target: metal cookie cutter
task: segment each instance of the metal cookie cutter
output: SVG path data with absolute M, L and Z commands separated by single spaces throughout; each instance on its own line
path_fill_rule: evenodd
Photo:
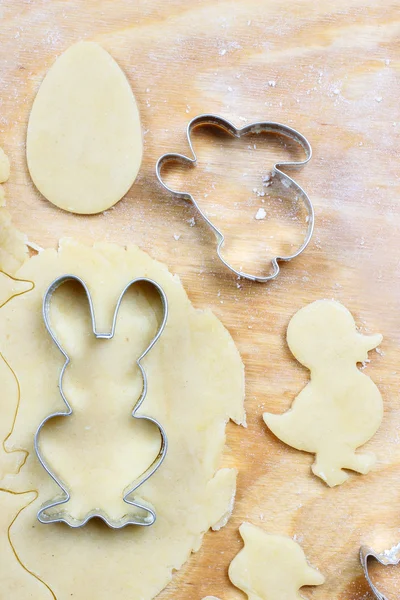
M 391 549 L 381 553 L 377 553 L 367 546 L 362 546 L 360 549 L 360 561 L 366 578 L 371 589 L 378 600 L 388 600 L 376 587 L 373 583 L 369 575 L 368 566 L 368 561 L 370 557 L 376 560 L 384 566 L 393 565 L 398 565 L 400 562 L 400 543 Z
M 294 180 L 281 170 L 281 167 L 288 167 L 299 168 L 308 163 L 312 156 L 312 149 L 310 144 L 304 136 L 293 128 L 279 123 L 269 122 L 255 122 L 240 128 L 235 127 L 232 123 L 221 117 L 211 114 L 202 114 L 192 119 L 187 126 L 187 138 L 193 158 L 188 157 L 181 154 L 174 154 L 170 153 L 162 155 L 158 160 L 156 166 L 156 173 L 158 180 L 163 187 L 177 197 L 190 201 L 195 207 L 201 216 L 215 234 L 217 241 L 217 253 L 220 260 L 236 275 L 249 280 L 261 282 L 266 282 L 277 277 L 280 270 L 278 262 L 287 262 L 299 256 L 310 242 L 314 227 L 314 210 L 310 199 L 306 192 Z M 228 261 L 223 258 L 221 251 L 225 241 L 223 233 L 211 222 L 192 195 L 187 192 L 179 192 L 172 189 L 162 180 L 161 171 L 165 163 L 172 162 L 188 163 L 194 167 L 197 163 L 197 156 L 194 150 L 191 139 L 192 131 L 197 127 L 206 125 L 217 127 L 237 138 L 253 133 L 275 133 L 289 138 L 301 145 L 305 152 L 307 158 L 298 162 L 288 161 L 276 163 L 273 167 L 272 176 L 278 177 L 284 186 L 293 188 L 295 192 L 302 200 L 307 210 L 308 216 L 308 222 L 307 231 L 303 243 L 294 253 L 288 256 L 276 256 L 272 258 L 273 273 L 267 276 L 258 276 L 235 269 Z
M 61 496 L 43 504 L 37 514 L 37 518 L 43 524 L 63 522 L 73 528 L 82 527 L 91 519 L 97 517 L 101 519 L 111 528 L 118 529 L 130 524 L 134 525 L 149 526 L 156 521 L 156 513 L 152 507 L 129 498 L 131 494 L 150 478 L 160 466 L 165 458 L 168 444 L 166 432 L 162 426 L 156 419 L 146 416 L 136 414 L 143 403 L 147 393 L 147 376 L 141 362 L 159 339 L 165 327 L 168 314 L 167 298 L 163 290 L 155 281 L 145 278 L 138 278 L 131 281 L 125 286 L 118 299 L 113 316 L 111 331 L 104 333 L 97 331 L 93 304 L 90 292 L 84 281 L 77 276 L 68 274 L 60 277 L 51 283 L 44 296 L 42 310 L 44 323 L 52 339 L 65 358 L 65 362 L 60 373 L 58 385 L 61 396 L 66 406 L 66 410 L 53 413 L 46 417 L 40 424 L 36 432 L 34 440 L 34 448 L 40 462 L 50 476 L 62 490 Z M 130 486 L 124 490 L 123 499 L 127 504 L 144 510 L 149 515 L 144 517 L 132 514 L 127 514 L 121 519 L 117 521 L 110 519 L 104 511 L 95 509 L 91 511 L 81 520 L 75 519 L 64 511 L 50 515 L 46 513 L 48 509 L 64 505 L 70 498 L 70 494 L 66 486 L 47 463 L 41 452 L 39 441 L 41 430 L 48 421 L 56 417 L 70 416 L 73 411 L 63 391 L 63 377 L 71 359 L 59 342 L 51 325 L 49 316 L 51 302 L 54 292 L 67 281 L 76 281 L 82 286 L 86 294 L 89 305 L 93 334 L 98 339 L 104 339 L 108 340 L 114 337 L 117 318 L 122 300 L 128 289 L 136 283 L 146 282 L 154 286 L 160 297 L 163 310 L 162 321 L 155 336 L 147 348 L 136 361 L 143 379 L 143 386 L 141 395 L 134 407 L 131 414 L 134 418 L 150 421 L 158 427 L 161 435 L 161 445 L 159 453 L 150 467 Z

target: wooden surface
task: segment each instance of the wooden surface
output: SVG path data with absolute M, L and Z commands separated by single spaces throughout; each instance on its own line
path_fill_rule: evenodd
M 230 524 L 219 532 L 206 534 L 204 544 L 161 595 L 162 600 L 197 600 L 210 593 L 226 600 L 245 597 L 228 583 L 227 567 L 241 546 L 237 527 L 245 519 L 271 532 L 297 536 L 311 563 L 326 575 L 326 585 L 304 591 L 304 597 L 320 600 L 371 600 L 357 558 L 360 543 L 369 543 L 379 550 L 390 547 L 400 540 L 400 368 L 400 323 L 399 319 L 400 271 L 399 96 L 399 4 L 395 1 L 356 0 L 284 2 L 280 0 L 201 1 L 57 0 L 0 0 L 0 142 L 12 160 L 12 175 L 7 187 L 8 205 L 17 226 L 42 247 L 55 246 L 60 236 L 73 236 L 86 241 L 102 239 L 125 244 L 136 243 L 179 275 L 196 307 L 210 306 L 234 337 L 246 365 L 248 429 L 228 425 L 226 463 L 239 466 L 237 503 Z M 294 126 L 310 139 L 315 157 L 296 177 L 314 200 L 317 227 L 311 245 L 300 258 L 283 267 L 279 279 L 268 285 L 239 282 L 216 260 L 214 239 L 189 206 L 159 189 L 153 172 L 156 159 L 165 151 L 186 152 L 185 127 L 188 119 L 202 112 L 215 112 L 238 124 L 266 118 Z M 113 55 L 127 74 L 139 104 L 145 136 L 145 157 L 139 178 L 124 200 L 105 214 L 87 218 L 61 212 L 39 196 L 27 175 L 24 150 L 27 121 L 32 100 L 49 66 L 63 50 L 82 37 L 99 42 Z M 385 415 L 381 429 L 367 447 L 378 455 L 377 468 L 366 477 L 352 474 L 348 483 L 330 490 L 310 474 L 311 456 L 288 448 L 269 434 L 262 422 L 262 411 L 284 412 L 307 380 L 307 371 L 294 361 L 285 344 L 285 329 L 292 314 L 304 304 L 320 298 L 334 298 L 347 305 L 363 331 L 383 333 L 382 355 L 372 352 L 365 372 L 373 377 L 384 397 Z M 261 197 L 243 185 L 243 172 L 266 174 L 275 157 L 292 151 L 275 144 L 263 153 L 241 146 L 248 163 L 231 174 L 234 151 L 221 151 L 220 139 L 200 137 L 200 145 L 208 159 L 187 181 L 203 192 L 203 199 L 228 236 L 236 262 L 261 268 L 259 240 L 268 248 L 288 241 L 271 228 L 271 220 L 254 221 Z M 381 569 L 375 576 L 386 584 L 389 600 L 399 596 L 400 569 L 391 569 L 389 575 Z M 296 213 L 289 212 L 282 226 L 298 235 Z M 276 204 L 280 194 L 268 198 L 268 216 Z M 204 197 L 213 182 L 218 193 Z

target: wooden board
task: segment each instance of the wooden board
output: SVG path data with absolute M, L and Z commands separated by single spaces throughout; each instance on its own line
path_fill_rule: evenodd
M 211 307 L 234 337 L 246 366 L 248 428 L 229 425 L 225 463 L 239 466 L 237 503 L 230 524 L 218 533 L 207 533 L 203 545 L 160 596 L 164 600 L 197 600 L 210 593 L 226 600 L 244 598 L 227 579 L 227 567 L 241 546 L 237 528 L 244 519 L 275 533 L 296 535 L 312 564 L 326 575 L 326 584 L 303 594 L 316 600 L 371 600 L 357 559 L 360 543 L 370 543 L 377 549 L 389 548 L 400 540 L 399 346 L 400 244 L 399 119 L 399 4 L 395 1 L 356 0 L 316 1 L 251 0 L 223 1 L 144 0 L 52 1 L 1 0 L 0 7 L 1 31 L 0 58 L 0 143 L 12 159 L 12 175 L 7 187 L 8 205 L 16 225 L 41 247 L 55 246 L 60 236 L 74 236 L 85 241 L 103 239 L 123 244 L 136 243 L 179 275 L 196 307 Z M 215 112 L 239 124 L 263 118 L 293 125 L 310 139 L 315 158 L 296 178 L 311 194 L 316 210 L 316 229 L 311 245 L 300 258 L 283 267 L 279 279 L 267 285 L 239 282 L 216 260 L 214 239 L 189 206 L 168 196 L 157 184 L 154 172 L 155 161 L 164 151 L 187 152 L 184 129 L 189 118 L 203 112 Z M 86 218 L 68 214 L 55 208 L 37 194 L 27 174 L 24 147 L 29 109 L 41 81 L 55 57 L 74 42 L 82 38 L 98 41 L 113 55 L 126 72 L 139 103 L 145 135 L 145 156 L 140 176 L 124 200 L 106 214 Z M 311 456 L 290 449 L 270 435 L 261 421 L 262 410 L 284 412 L 307 380 L 307 373 L 293 358 L 285 345 L 285 328 L 296 309 L 318 298 L 336 298 L 351 310 L 362 330 L 383 333 L 382 356 L 374 352 L 365 370 L 381 388 L 385 405 L 384 425 L 367 447 L 380 457 L 375 471 L 367 476 L 351 475 L 349 482 L 330 490 L 310 474 Z M 239 239 L 235 259 L 239 261 L 261 200 L 250 188 L 244 201 L 238 174 L 214 195 L 215 211 L 230 239 Z M 392 568 L 389 578 L 380 570 L 376 577 L 387 580 L 388 598 L 399 597 L 400 571 Z M 248 162 L 261 171 L 271 167 L 272 154 L 288 150 L 274 145 L 264 156 L 271 164 L 257 163 L 255 151 Z M 229 171 L 231 151 L 218 156 L 218 168 Z M 268 220 L 256 223 L 263 238 Z M 188 222 L 194 215 L 196 223 L 192 228 Z M 214 183 L 210 174 L 204 185 Z

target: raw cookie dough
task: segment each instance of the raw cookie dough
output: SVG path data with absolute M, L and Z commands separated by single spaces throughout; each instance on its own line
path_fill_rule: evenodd
M 58 58 L 45 77 L 34 102 L 28 123 L 27 140 L 27 162 L 32 179 L 39 191 L 50 201 L 57 206 L 68 211 L 83 214 L 97 213 L 111 207 L 127 193 L 135 180 L 142 160 L 143 146 L 140 119 L 136 101 L 126 77 L 116 62 L 104 49 L 94 42 L 79 42 L 71 47 Z
M 0 184 L 5 182 L 9 179 L 10 173 L 10 163 L 8 157 L 5 153 L 3 149 L 0 146 Z
M 0 270 L 0 308 L 12 299 L 17 296 L 33 289 L 33 283 L 31 282 L 17 279 Z
M 0 490 L 0 554 L 1 558 L 0 565 L 1 597 L 13 600 L 19 598 L 22 600 L 57 600 L 49 588 L 41 581 L 31 573 L 27 572 L 25 568 L 19 563 L 14 554 L 13 549 L 8 538 L 9 528 L 12 529 L 12 523 L 18 516 L 21 511 L 36 498 L 36 492 L 29 492 L 21 494 L 13 494 Z
M 26 243 L 26 236 L 21 233 L 13 227 L 9 213 L 4 208 L 0 207 L 0 271 L 10 274 L 12 274 L 29 258 L 28 250 Z
M 1 438 L 0 453 L 0 479 L 11 473 L 17 474 L 24 463 L 28 453 L 21 451 L 7 451 L 7 442 L 12 430 L 15 417 L 18 408 L 19 398 L 19 386 L 15 374 L 10 367 L 0 352 L 0 412 L 1 416 L 0 425 L 0 434 Z
M 299 589 L 304 586 L 324 584 L 324 578 L 322 574 L 308 565 L 305 555 L 301 547 L 289 537 L 269 534 L 258 527 L 244 522 L 239 529 L 244 542 L 245 546 L 232 561 L 229 568 L 229 577 L 232 583 L 246 594 L 250 600 L 297 600 L 303 598 L 299 593 Z M 208 596 L 202 600 L 219 600 L 212 596 Z
M 14 228 L 11 223 L 11 218 L 8 212 L 4 209 L 5 203 L 5 195 L 3 186 L 0 184 L 0 272 L 5 271 L 11 274 L 28 258 L 28 250 L 26 246 L 26 237 Z M 9 178 L 10 172 L 10 167 L 8 157 L 0 147 L 0 183 L 5 181 Z
M 350 312 L 338 302 L 327 300 L 319 300 L 299 310 L 290 321 L 287 332 L 287 341 L 291 351 L 298 361 L 311 371 L 311 381 L 295 399 L 291 409 L 281 416 L 265 412 L 263 417 L 266 424 L 277 437 L 294 448 L 316 454 L 316 459 L 311 470 L 330 486 L 340 485 L 349 475 L 342 469 L 349 469 L 366 475 L 375 463 L 375 455 L 370 453 L 356 454 L 356 449 L 370 439 L 380 426 L 383 414 L 383 405 L 380 393 L 372 380 L 357 368 L 357 363 L 368 360 L 368 352 L 378 346 L 382 340 L 381 334 L 366 336 L 357 332 L 354 320 Z
M 58 599 L 88 600 L 88 593 L 97 600 L 150 600 L 168 584 L 174 569 L 179 569 L 193 551 L 200 547 L 203 534 L 211 527 L 220 528 L 230 516 L 235 492 L 236 469 L 218 469 L 225 442 L 225 424 L 230 419 L 243 424 L 244 372 L 240 356 L 228 332 L 209 310 L 201 311 L 193 308 L 178 278 L 137 248 L 103 244 L 87 247 L 72 240 L 64 240 L 58 250 L 45 250 L 25 263 L 15 276 L 35 283 L 34 289 L 13 299 L 0 309 L 0 349 L 17 375 L 20 387 L 20 404 L 13 431 L 6 445 L 7 450 L 24 450 L 30 453 L 19 474 L 8 474 L 1 483 L 1 487 L 15 491 L 38 490 L 39 497 L 22 512 L 12 527 L 11 540 L 23 565 L 48 584 Z M 108 330 L 117 297 L 125 283 L 136 277 L 151 277 L 163 287 L 169 301 L 169 318 L 164 333 L 143 362 L 148 378 L 148 394 L 141 410 L 144 414 L 155 417 L 165 428 L 169 439 L 169 449 L 165 462 L 153 477 L 140 488 L 140 497 L 157 508 L 157 521 L 151 528 L 129 527 L 114 531 L 94 521 L 79 530 L 37 523 L 36 514 L 40 504 L 58 494 L 58 489 L 38 462 L 33 450 L 33 435 L 42 418 L 63 405 L 56 385 L 63 358 L 45 330 L 41 315 L 41 301 L 47 285 L 56 277 L 70 271 L 85 280 L 92 292 L 98 328 Z M 74 361 L 70 363 L 66 391 L 79 417 L 84 409 L 87 417 L 84 427 L 106 424 L 106 414 L 110 415 L 110 428 L 102 438 L 102 444 L 108 448 L 115 468 L 134 478 L 141 452 L 152 453 L 155 431 L 148 431 L 143 423 L 133 423 L 129 451 L 125 453 L 126 431 L 116 440 L 112 422 L 115 416 L 131 424 L 130 411 L 141 390 L 141 380 L 135 361 L 156 320 L 158 301 L 147 294 L 132 294 L 122 306 L 114 340 L 100 341 L 97 349 L 92 345 L 91 354 L 83 356 L 82 327 L 87 327 L 65 284 L 55 295 L 52 318 L 64 340 L 73 348 Z M 68 467 L 67 478 L 71 475 L 70 465 L 74 465 L 80 477 L 92 485 L 95 478 L 78 461 L 85 448 L 88 462 L 99 449 L 93 430 L 81 427 L 77 418 L 74 438 L 68 438 L 66 431 L 74 432 L 72 424 L 49 428 L 42 447 L 45 453 L 54 451 L 54 465 Z M 98 494 L 107 493 L 102 479 L 106 465 L 98 463 Z M 111 489 L 110 510 L 119 507 Z M 88 394 L 82 394 L 83 370 Z M 26 600 L 15 591 L 12 600 Z M 102 416 L 102 420 L 93 412 L 89 414 L 90 405 Z M 78 494 L 76 508 L 84 501 Z M 5 598 L 12 595 L 3 588 Z

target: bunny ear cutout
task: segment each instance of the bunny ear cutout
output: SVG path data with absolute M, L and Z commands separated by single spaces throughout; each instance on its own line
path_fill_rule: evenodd
M 93 300 L 90 292 L 85 282 L 77 276 L 68 274 L 60 277 L 51 283 L 44 296 L 43 303 L 43 317 L 46 328 L 56 345 L 65 357 L 68 365 L 69 356 L 65 348 L 78 347 L 76 336 L 87 341 L 88 324 L 90 324 L 95 339 L 112 339 L 115 334 L 118 316 L 122 302 L 128 290 L 139 284 L 147 286 L 152 292 L 156 292 L 161 302 L 161 315 L 158 320 L 159 325 L 154 335 L 137 359 L 138 363 L 152 348 L 160 336 L 165 326 L 168 313 L 168 305 L 166 296 L 162 288 L 155 282 L 147 278 L 138 278 L 129 282 L 122 291 L 117 301 L 110 331 L 102 332 L 97 329 Z M 77 294 L 76 286 L 67 296 L 67 301 L 63 307 L 57 306 L 52 309 L 53 295 L 60 287 L 69 282 L 78 284 L 86 298 L 84 305 Z M 80 322 L 79 333 L 74 329 L 74 340 L 67 339 L 70 328 L 71 320 Z M 63 327 L 60 318 L 58 325 L 52 326 L 52 320 L 57 321 L 57 314 L 53 314 L 53 319 L 51 319 L 51 312 L 57 311 L 59 316 L 63 308 L 63 317 L 68 321 Z
M 131 356 L 136 358 L 138 362 L 148 353 L 162 333 L 166 323 L 168 311 L 167 300 L 164 292 L 160 286 L 155 282 L 146 278 L 140 278 L 130 282 L 122 291 L 117 302 L 113 318 L 112 333 L 117 338 L 122 338 L 131 345 Z
M 84 281 L 75 275 L 68 274 L 59 277 L 51 283 L 44 295 L 42 309 L 43 318 L 46 328 L 54 342 L 69 363 L 69 353 L 76 353 L 80 348 L 84 349 L 87 345 L 88 333 L 92 328 L 94 335 L 98 337 L 96 330 L 93 303 L 90 293 Z M 55 293 L 62 285 L 70 283 L 63 289 L 58 298 L 54 298 Z

